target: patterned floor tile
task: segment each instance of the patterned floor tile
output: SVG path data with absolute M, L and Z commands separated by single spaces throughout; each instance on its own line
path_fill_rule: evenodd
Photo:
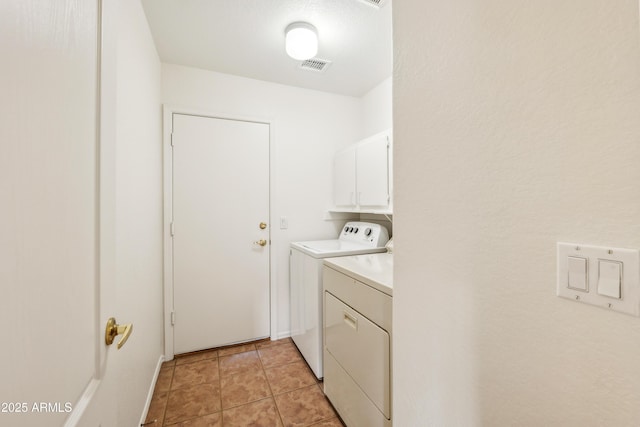
M 147 415 L 145 422 L 153 422 L 155 419 L 156 421 L 155 425 L 159 426 L 163 425 L 166 406 L 167 405 L 168 393 L 167 391 L 154 391 L 154 392 Z
M 222 413 L 220 412 L 219 412 L 205 416 L 173 424 L 169 427 L 222 427 Z
M 314 385 L 279 395 L 275 397 L 277 406 L 282 418 L 285 427 L 300 427 L 312 425 L 314 423 L 336 417 L 335 412 L 317 385 Z
M 274 346 L 279 345 L 290 343 L 294 343 L 293 342 L 290 338 L 282 338 L 284 339 L 274 340 L 266 340 L 259 342 L 256 343 L 256 347 L 257 349 L 261 349 Z
M 267 339 L 245 344 L 176 356 L 174 360 L 162 364 L 155 387 L 146 422 L 156 420 L 153 426 L 192 427 L 250 427 L 344 427 L 322 392 L 322 382 L 318 382 L 304 361 L 290 338 L 273 341 Z
M 265 348 L 258 350 L 262 364 L 266 367 L 281 365 L 303 360 L 296 347 L 291 343 L 285 343 L 287 344 L 278 345 Z
M 183 365 L 176 365 L 171 386 L 172 390 L 178 389 L 184 387 L 193 385 L 213 382 L 219 379 L 219 371 L 217 358 L 212 360 L 204 360 Z
M 282 427 L 282 423 L 272 397 L 260 401 L 254 402 L 241 406 L 230 409 L 223 410 L 223 419 L 224 427 Z
M 194 362 L 199 361 L 210 359 L 214 359 L 218 357 L 218 350 L 206 350 L 208 351 L 203 351 L 181 355 L 177 355 L 175 359 L 175 365 L 181 365 Z
M 320 423 L 314 424 L 309 427 L 344 427 L 344 425 L 340 420 L 340 419 L 336 417 L 337 418 L 332 418 L 328 420 L 322 421 Z
M 224 378 L 221 381 L 222 409 L 230 408 L 266 398 L 271 396 L 271 392 L 264 373 L 260 370 L 252 371 L 254 370 Z
M 213 384 L 201 384 L 170 391 L 165 416 L 165 423 L 169 424 L 187 420 L 220 411 L 221 409 L 220 391 L 219 384 L 215 383 Z
M 223 378 L 252 370 L 261 370 L 260 360 L 256 351 L 251 351 L 222 357 L 219 359 L 220 367 L 220 373 Z
M 275 395 L 279 394 L 311 385 L 316 384 L 316 379 L 304 361 L 300 361 L 284 365 L 267 368 L 265 370 L 268 380 L 272 390 Z
M 256 348 L 255 344 L 245 344 L 243 345 L 238 345 L 236 346 L 219 349 L 218 352 L 219 357 L 235 354 L 251 351 L 256 350 Z
M 174 366 L 169 366 L 165 367 L 163 366 L 160 370 L 155 386 L 155 391 L 168 391 L 170 388 L 173 376 L 174 370 Z

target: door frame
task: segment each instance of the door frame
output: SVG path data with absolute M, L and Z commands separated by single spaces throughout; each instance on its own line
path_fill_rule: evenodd
M 274 119 L 270 118 L 222 113 L 163 104 L 163 253 L 164 275 L 164 332 L 165 360 L 172 360 L 174 356 L 174 330 L 172 322 L 173 303 L 174 299 L 173 262 L 173 240 L 171 234 L 173 187 L 172 183 L 173 171 L 171 138 L 173 123 L 173 114 L 180 114 L 227 120 L 233 120 L 260 123 L 269 125 L 269 228 L 270 243 L 268 247 L 269 262 L 270 328 L 270 336 L 273 340 L 277 339 L 277 327 L 278 323 L 277 300 L 276 272 L 277 264 L 274 259 L 272 247 L 278 243 L 276 233 L 273 233 L 274 204 L 272 202 L 276 193 L 275 184 L 275 145 Z

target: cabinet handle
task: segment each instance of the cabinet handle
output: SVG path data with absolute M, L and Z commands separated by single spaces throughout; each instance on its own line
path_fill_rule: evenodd
M 357 319 L 353 316 L 348 313 L 343 311 L 344 318 L 343 319 L 345 323 L 354 329 L 357 330 Z

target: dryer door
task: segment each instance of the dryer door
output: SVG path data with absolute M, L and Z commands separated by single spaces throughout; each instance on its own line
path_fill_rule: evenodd
M 390 419 L 390 338 L 387 332 L 341 301 L 329 292 L 325 292 L 325 348 L 351 377 L 384 415 Z

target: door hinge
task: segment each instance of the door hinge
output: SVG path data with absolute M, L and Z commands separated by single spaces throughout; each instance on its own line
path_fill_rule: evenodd
M 171 325 L 175 325 L 175 312 L 172 311 L 171 314 Z
M 173 238 L 174 234 L 174 224 L 172 221 L 170 224 L 170 234 Z

